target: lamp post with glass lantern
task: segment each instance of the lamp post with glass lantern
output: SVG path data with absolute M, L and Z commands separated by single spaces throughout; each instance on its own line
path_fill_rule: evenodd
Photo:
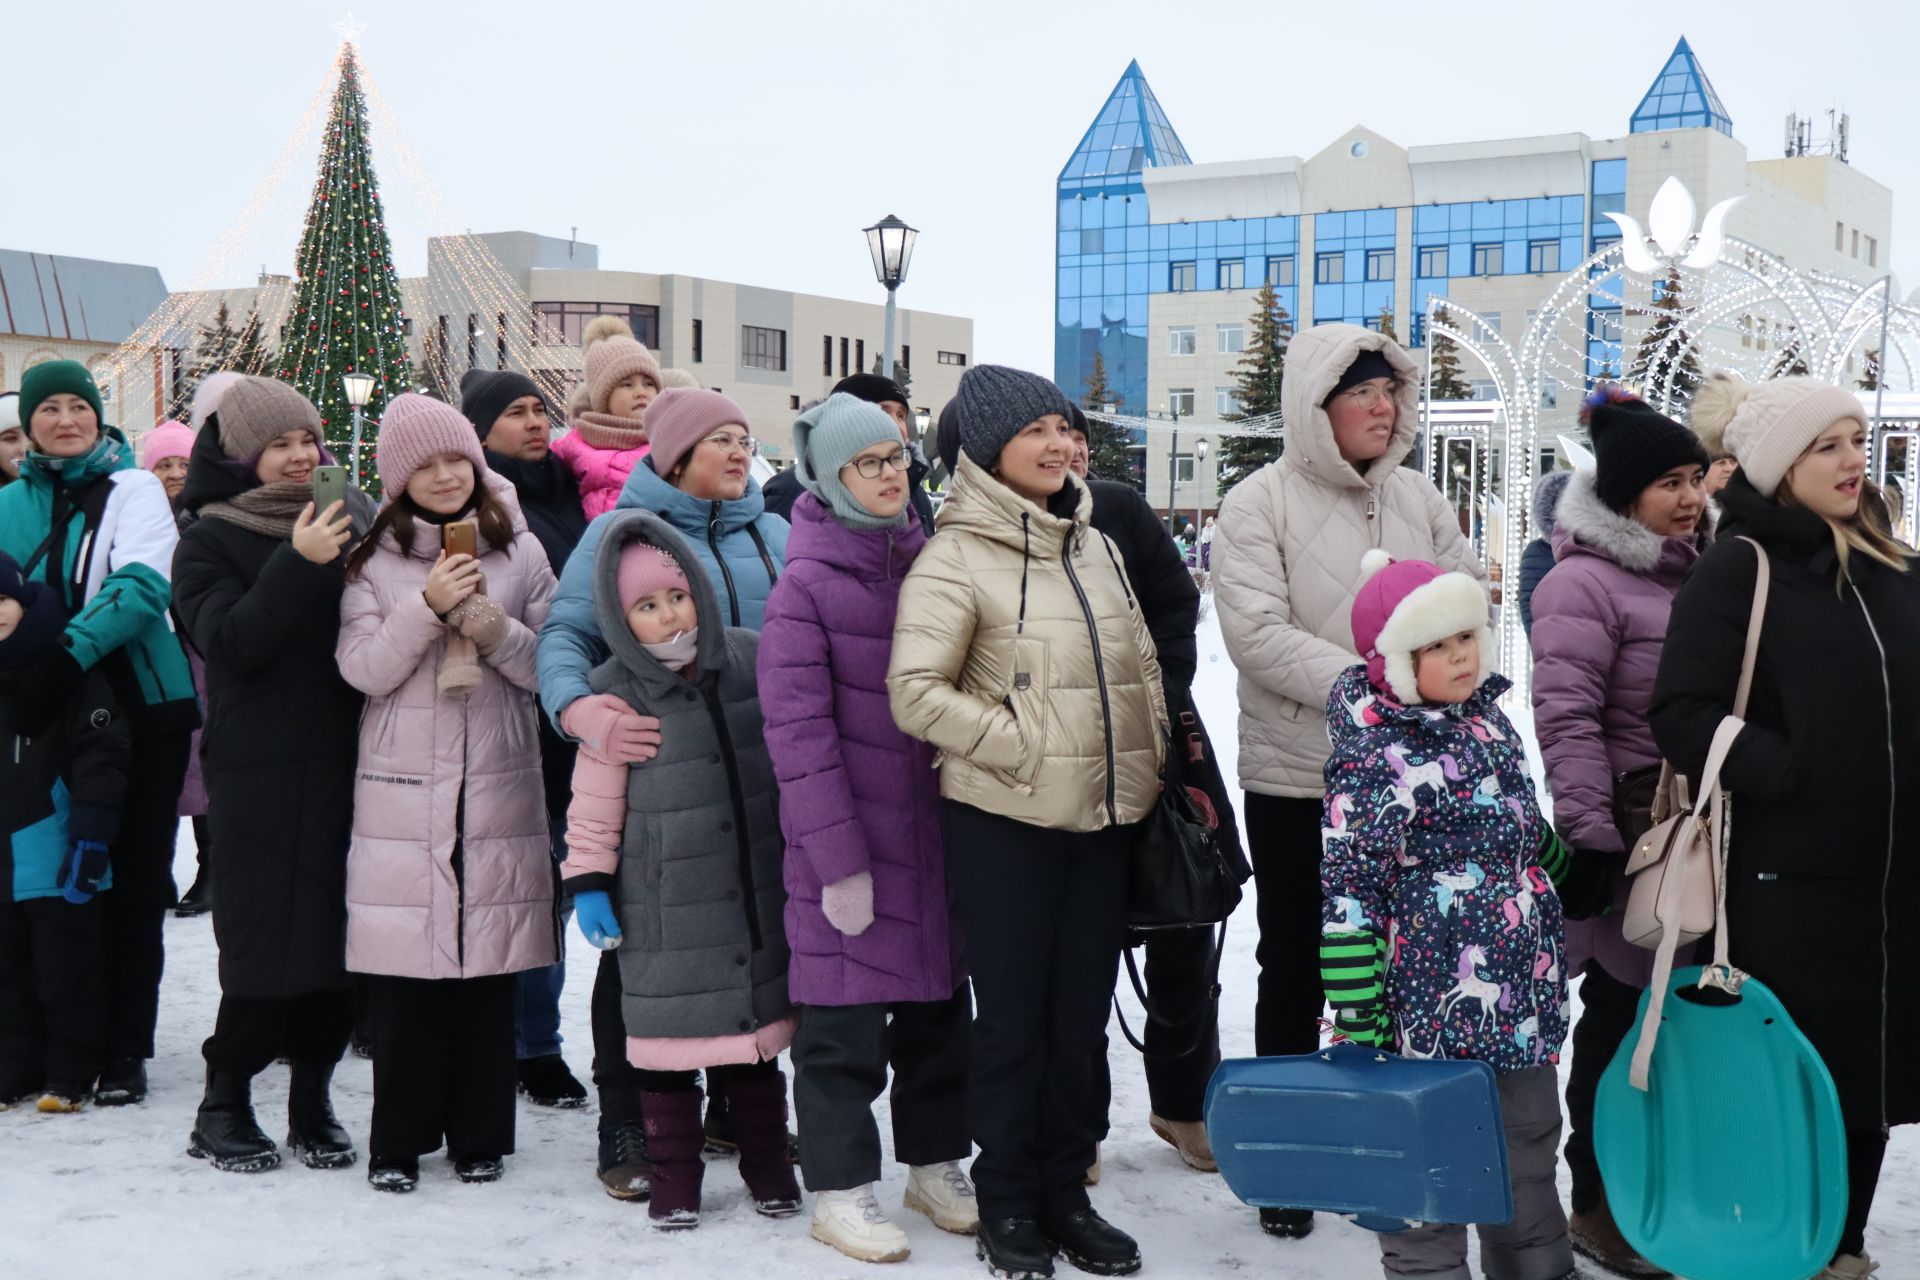
M 873 226 L 864 229 L 877 280 L 887 291 L 883 345 L 883 369 L 886 377 L 893 378 L 895 369 L 894 350 L 896 326 L 896 292 L 906 276 L 918 231 L 893 215 L 889 215 Z
M 1204 517 L 1204 464 L 1210 445 L 1206 437 L 1202 436 L 1195 443 L 1196 459 L 1195 474 L 1196 496 L 1196 517 L 1193 528 L 1196 541 L 1195 565 L 1198 566 L 1197 542 Z
M 364 373 L 350 372 L 342 375 L 342 383 L 346 397 L 353 411 L 352 432 L 350 450 L 350 465 L 352 473 L 352 484 L 357 488 L 362 486 L 361 461 L 361 449 L 365 407 L 371 399 L 376 380 L 373 376 Z

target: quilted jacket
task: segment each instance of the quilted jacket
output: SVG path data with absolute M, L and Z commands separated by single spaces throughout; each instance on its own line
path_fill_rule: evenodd
M 1419 558 L 1488 580 L 1452 509 L 1421 473 L 1401 465 L 1414 445 L 1418 421 L 1416 365 L 1390 338 L 1359 326 L 1326 325 L 1309 328 L 1290 342 L 1283 393 L 1286 453 L 1233 488 L 1221 505 L 1213 556 L 1215 596 L 1224 642 L 1239 674 L 1240 735 L 1239 776 L 1244 789 L 1263 794 L 1299 797 L 1320 796 L 1328 743 L 1323 709 L 1337 677 L 1357 659 L 1349 617 L 1364 552 L 1380 546 L 1397 558 Z M 1379 349 L 1400 374 L 1397 423 L 1387 451 L 1362 472 L 1340 457 L 1323 401 L 1359 352 Z

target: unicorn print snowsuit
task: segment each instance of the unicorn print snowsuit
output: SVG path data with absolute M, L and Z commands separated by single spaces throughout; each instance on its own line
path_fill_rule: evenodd
M 1355 665 L 1337 680 L 1327 709 L 1333 751 L 1325 770 L 1326 796 L 1321 870 L 1324 932 L 1370 931 L 1386 943 L 1385 999 L 1396 1049 L 1407 1056 L 1479 1059 L 1505 1073 L 1557 1062 L 1567 1031 L 1563 922 L 1560 901 L 1534 858 L 1549 829 L 1538 808 L 1520 737 L 1495 701 L 1511 685 L 1502 676 L 1489 676 L 1465 703 L 1405 707 L 1369 684 L 1365 665 Z

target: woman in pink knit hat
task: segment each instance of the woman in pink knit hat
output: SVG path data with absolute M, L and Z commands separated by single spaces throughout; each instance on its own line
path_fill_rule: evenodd
M 648 435 L 640 419 L 662 387 L 659 363 L 622 319 L 603 316 L 587 324 L 583 345 L 588 408 L 570 418 L 571 431 L 554 441 L 552 451 L 564 458 L 578 479 L 585 515 L 591 519 L 613 508 L 634 465 L 648 453 Z
M 180 496 L 185 488 L 189 458 L 195 438 L 194 429 L 179 421 L 167 421 L 159 424 L 146 434 L 141 443 L 141 465 L 161 480 L 167 497 L 178 513 Z

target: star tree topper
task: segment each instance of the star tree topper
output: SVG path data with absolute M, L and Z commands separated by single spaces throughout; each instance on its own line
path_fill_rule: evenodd
M 332 29 L 339 35 L 344 43 L 357 44 L 359 37 L 366 28 L 366 24 L 357 20 L 350 9 L 341 21 L 333 25 Z

